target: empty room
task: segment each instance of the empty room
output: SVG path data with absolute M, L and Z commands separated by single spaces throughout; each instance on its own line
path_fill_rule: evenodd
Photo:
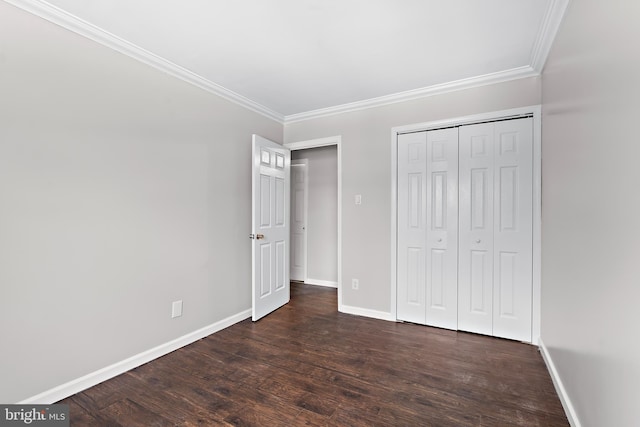
M 640 397 L 640 309 L 640 189 L 640 146 L 629 130 L 640 117 L 640 5 L 623 0 L 455 0 L 451 1 L 329 0 L 149 1 L 1 0 L 0 11 L 0 425 L 145 426 L 153 425 L 358 426 L 637 426 Z

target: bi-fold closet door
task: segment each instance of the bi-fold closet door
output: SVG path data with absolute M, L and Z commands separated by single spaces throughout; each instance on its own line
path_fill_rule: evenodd
M 397 318 L 402 320 L 451 329 L 456 329 L 531 342 L 532 299 L 533 127 L 532 118 L 525 118 L 398 135 L 398 278 Z
M 457 329 L 458 194 L 458 128 L 438 130 L 399 135 L 398 152 L 398 284 L 397 313 L 400 320 L 452 329 Z

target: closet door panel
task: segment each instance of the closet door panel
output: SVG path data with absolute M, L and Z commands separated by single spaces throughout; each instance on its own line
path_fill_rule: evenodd
M 532 302 L 533 153 L 533 119 L 527 118 L 488 123 L 402 135 L 398 136 L 398 281 L 397 316 L 399 320 L 531 342 Z
M 398 135 L 398 138 L 398 242 L 397 252 L 398 256 L 397 279 L 398 286 L 397 299 L 397 319 L 425 325 L 426 319 L 426 293 L 425 282 L 427 251 L 426 246 L 427 220 L 427 139 L 426 132 Z
M 459 254 L 458 277 L 458 329 L 473 332 L 491 335 L 493 331 L 493 278 L 494 194 L 494 124 L 483 124 L 464 126 L 459 129 Z
M 529 118 L 495 123 L 495 136 L 496 142 L 494 187 L 495 185 L 494 222 L 494 258 L 493 335 L 501 337 L 531 342 L 532 299 L 532 232 L 533 196 L 532 192 L 533 140 L 533 120 Z
M 449 329 L 457 329 L 457 303 L 458 216 L 458 128 L 427 131 L 427 189 L 426 282 L 426 324 Z

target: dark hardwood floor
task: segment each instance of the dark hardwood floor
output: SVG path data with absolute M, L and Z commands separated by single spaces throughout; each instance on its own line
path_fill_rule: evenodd
M 71 426 L 189 426 L 202 425 L 271 426 L 568 426 L 567 420 L 537 347 L 517 342 L 408 324 L 388 322 L 338 313 L 335 289 L 292 284 L 292 299 L 289 304 L 256 323 L 246 320 L 172 353 L 61 401 L 70 405 Z

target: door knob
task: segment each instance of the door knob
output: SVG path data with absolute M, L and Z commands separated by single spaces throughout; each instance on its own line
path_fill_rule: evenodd
M 477 238 L 476 243 L 481 243 L 481 241 L 482 240 L 478 239 Z
M 265 236 L 262 234 L 257 234 L 256 237 L 256 239 L 261 240 L 259 239 L 264 239 Z
M 438 242 L 442 242 L 442 238 L 438 238 L 437 240 Z

